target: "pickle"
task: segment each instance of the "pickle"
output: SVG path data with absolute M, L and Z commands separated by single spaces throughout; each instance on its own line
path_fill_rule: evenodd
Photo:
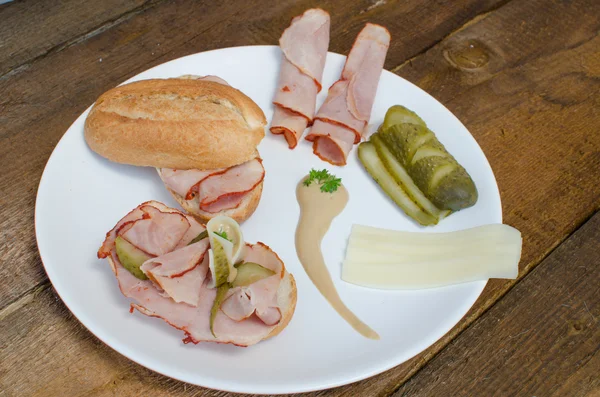
M 217 288 L 217 292 L 211 308 L 210 317 L 210 324 L 209 324 L 212 335 L 216 338 L 216 335 L 214 331 L 214 322 L 215 320 L 221 305 L 230 287 L 229 283 L 225 283 Z
M 425 122 L 414 112 L 401 105 L 395 105 L 390 107 L 386 113 L 382 127 L 386 129 L 393 125 L 399 124 L 403 124 L 407 123 L 419 125 L 426 127 Z
M 218 241 L 214 241 L 212 248 L 208 250 L 209 258 L 209 267 L 212 278 L 208 286 L 210 288 L 217 288 L 219 287 L 228 281 L 229 273 L 229 265 L 227 257 L 223 247 Z
M 118 259 L 122 266 L 138 279 L 143 280 L 147 280 L 147 277 L 140 268 L 143 263 L 151 258 L 150 256 L 133 245 L 126 240 L 119 236 L 115 239 L 115 246 Z
M 381 139 L 378 133 L 371 136 L 370 140 L 374 145 L 381 161 L 394 179 L 411 199 L 415 203 L 421 208 L 436 218 L 436 222 L 448 215 L 450 211 L 446 210 L 442 211 L 431 202 L 415 184 L 410 176 L 400 162 L 396 159 L 388 148 Z
M 190 245 L 196 243 L 208 237 L 208 233 L 207 230 L 205 230 L 202 232 L 189 243 L 187 244 Z
M 430 201 L 441 210 L 457 211 L 474 205 L 478 198 L 478 194 L 475 184 L 466 171 L 454 158 L 437 139 L 432 131 L 421 125 L 404 123 L 392 125 L 387 128 L 380 128 L 379 136 L 411 177 L 415 184 Z
M 358 147 L 358 155 L 360 160 L 370 175 L 380 186 L 389 197 L 409 216 L 420 224 L 425 226 L 437 224 L 437 218 L 420 208 L 394 179 L 387 170 L 377 153 L 376 149 L 373 143 L 369 142 L 363 142 Z
M 236 266 L 238 271 L 236 277 L 232 283 L 232 287 L 247 286 L 252 284 L 263 279 L 271 276 L 275 274 L 275 272 L 260 265 L 256 263 L 250 262 L 245 262 Z

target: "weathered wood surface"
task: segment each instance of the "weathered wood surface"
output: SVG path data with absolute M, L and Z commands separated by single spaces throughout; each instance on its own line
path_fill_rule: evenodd
M 467 396 L 471 395 L 492 396 L 580 396 L 600 394 L 600 243 L 600 213 L 598 213 L 538 266 L 503 299 L 451 343 L 417 374 L 401 387 L 394 396 Z
M 600 153 L 599 75 L 600 71 L 598 3 L 592 0 L 565 2 L 539 1 L 464 1 L 421 4 L 417 1 L 392 2 L 379 1 L 325 2 L 319 4 L 332 12 L 332 51 L 346 53 L 364 21 L 386 24 L 395 38 L 385 66 L 429 91 L 451 109 L 473 133 L 492 164 L 501 189 L 506 222 L 522 230 L 526 243 L 523 250 L 522 277 L 599 208 Z M 0 78 L 0 218 L 3 235 L 0 245 L 0 395 L 141 395 L 223 395 L 168 379 L 144 369 L 105 347 L 75 321 L 48 286 L 36 249 L 32 222 L 36 187 L 48 156 L 67 126 L 104 90 L 147 68 L 179 56 L 215 48 L 248 44 L 274 44 L 291 17 L 314 4 L 308 1 L 261 4 L 257 2 L 220 2 L 212 4 L 180 0 L 141 4 L 142 10 L 124 11 L 129 16 L 106 21 L 111 26 L 85 26 L 75 18 L 61 20 L 74 25 L 49 46 L 29 44 L 42 55 L 21 55 L 28 67 L 8 66 L 15 71 Z M 316 395 L 390 395 L 463 330 L 472 324 L 504 295 L 514 283 L 492 282 L 464 320 L 431 348 L 405 364 L 372 379 Z M 458 387 L 470 384 L 454 373 Z M 564 392 L 579 390 L 573 380 Z M 585 372 L 579 372 L 569 379 L 583 379 Z M 0 16 L 8 11 L 12 5 L 0 7 Z M 557 287 L 542 279 L 540 287 Z M 536 338 L 531 345 L 543 346 L 543 340 Z M 0 45 L 0 66 L 6 55 Z M 97 15 L 105 15 L 97 3 Z M 512 290 L 501 301 L 511 298 Z
M 77 40 L 85 40 L 86 37 L 113 25 L 149 7 L 153 3 L 146 0 L 113 0 L 97 1 L 75 0 L 68 1 L 52 0 L 25 0 L 0 6 L 0 77 L 19 67 L 26 67 L 34 60 L 65 47 Z

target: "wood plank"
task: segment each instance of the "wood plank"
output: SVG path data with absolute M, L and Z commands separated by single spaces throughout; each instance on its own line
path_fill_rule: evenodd
M 96 1 L 76 0 L 61 1 L 57 0 L 50 1 L 44 0 L 24 0 L 7 4 L 0 8 L 0 72 L 1 76 L 20 66 L 44 55 L 51 51 L 55 51 L 73 41 L 102 30 L 108 23 L 109 27 L 124 14 L 131 14 L 149 6 L 153 2 L 145 0 L 109 0 L 100 2 Z
M 451 344 L 397 391 L 393 396 L 433 396 L 440 395 L 457 396 L 476 395 L 579 396 L 600 394 L 600 244 L 600 213 L 598 213 L 546 259 L 475 324 L 454 340 Z
M 20 73 L 0 79 L 0 168 L 0 189 L 10 194 L 0 198 L 0 225 L 7 237 L 0 241 L 1 260 L 7 265 L 0 267 L 0 309 L 46 279 L 39 261 L 32 224 L 35 192 L 46 160 L 59 139 L 74 119 L 104 91 L 148 67 L 188 54 L 216 48 L 247 44 L 275 44 L 292 17 L 317 2 L 287 0 L 272 6 L 255 0 L 242 3 L 231 0 L 219 2 L 176 1 L 162 3 L 87 40 L 45 57 Z M 349 3 L 339 0 L 322 3 L 323 8 L 335 11 L 332 16 L 334 29 L 331 46 L 333 51 L 348 51 L 356 34 L 367 20 L 382 23 L 393 28 L 395 36 L 409 38 L 401 48 L 395 43 L 388 60 L 389 68 L 416 54 L 472 17 L 493 7 L 497 0 L 460 0 L 451 6 L 430 4 L 423 7 L 418 0 L 404 1 L 401 5 L 391 2 L 375 6 L 371 1 L 363 0 Z M 423 20 L 423 16 L 438 8 L 439 19 Z M 406 29 L 414 27 L 409 33 Z

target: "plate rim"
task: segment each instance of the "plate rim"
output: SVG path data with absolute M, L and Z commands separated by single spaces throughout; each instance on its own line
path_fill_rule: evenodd
M 249 393 L 262 395 L 271 394 L 290 394 L 325 390 L 355 383 L 383 373 L 410 360 L 433 345 L 451 331 L 465 316 L 475 304 L 490 280 L 481 280 L 482 284 L 473 302 L 460 318 L 424 349 L 418 351 L 399 363 L 394 363 L 369 371 L 361 371 L 359 375 L 345 377 L 345 380 L 339 380 L 309 387 L 282 390 L 275 388 L 263 388 L 259 391 L 241 387 L 235 387 L 235 382 L 228 385 L 208 385 L 189 379 L 184 376 L 167 374 L 150 363 L 141 363 L 128 351 L 126 347 L 118 342 L 112 344 L 92 330 L 87 321 L 82 320 L 72 309 L 68 302 L 64 299 L 52 278 L 52 272 L 46 264 L 40 246 L 40 238 L 38 230 L 38 214 L 39 210 L 38 203 L 48 170 L 48 166 L 57 153 L 57 149 L 63 144 L 67 133 L 77 122 L 80 118 L 87 114 L 95 102 L 95 101 L 80 113 L 64 132 L 52 151 L 46 162 L 37 187 L 34 212 L 34 225 L 36 244 L 42 265 L 55 292 L 74 317 L 93 335 L 104 344 L 119 354 L 141 366 L 162 375 L 179 381 L 214 390 L 236 393 Z M 395 73 L 383 69 L 382 74 L 388 73 L 419 90 L 423 94 L 440 105 L 468 132 L 468 136 L 480 151 L 491 172 L 493 179 L 493 187 L 499 201 L 499 222 L 503 222 L 502 203 L 497 180 L 490 162 L 478 142 L 469 130 L 452 111 L 428 92 Z M 275 45 L 245 45 L 220 48 L 190 54 L 167 61 L 143 70 L 117 84 L 115 87 L 135 81 L 140 74 L 148 73 L 169 63 L 179 62 L 186 58 L 190 58 L 201 54 L 259 48 L 280 48 Z M 329 51 L 327 55 L 332 54 L 339 56 L 346 57 L 345 55 Z

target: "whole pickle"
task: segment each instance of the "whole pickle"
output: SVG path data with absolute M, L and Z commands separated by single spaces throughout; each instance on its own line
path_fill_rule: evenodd
M 390 108 L 386 114 L 385 121 L 379 131 L 379 135 L 381 139 L 406 170 L 414 182 L 425 195 L 435 206 L 442 210 L 457 211 L 474 205 L 478 197 L 478 193 L 474 182 L 466 171 L 445 148 L 438 140 L 433 132 L 427 128 L 420 118 L 408 109 L 398 105 Z M 393 123 L 397 120 L 411 120 L 411 122 Z
M 387 110 L 382 128 L 387 128 L 393 125 L 398 124 L 402 124 L 407 123 L 421 125 L 426 127 L 425 122 L 414 112 L 401 105 L 395 105 Z

